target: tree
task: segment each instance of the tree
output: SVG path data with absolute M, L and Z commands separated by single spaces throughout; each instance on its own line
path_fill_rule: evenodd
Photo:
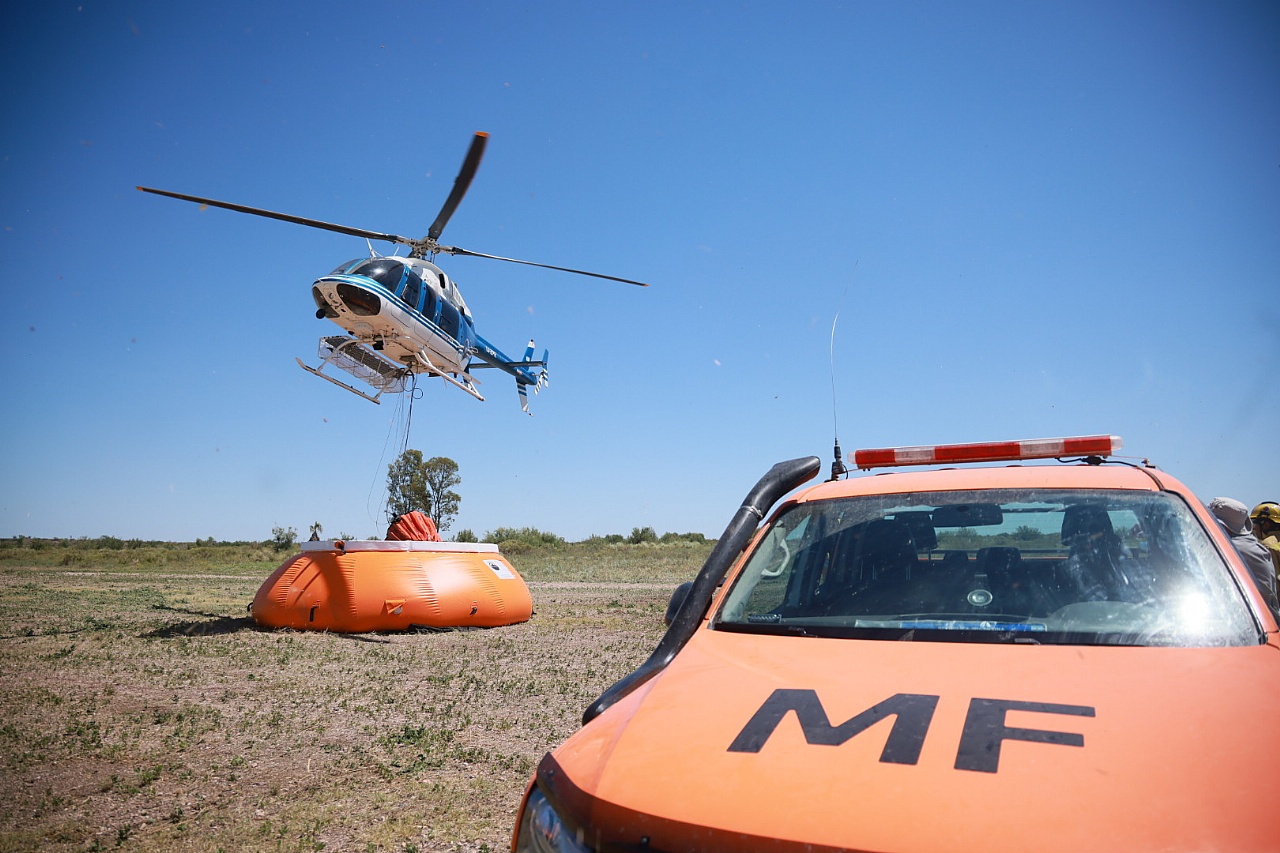
M 1037 528 L 1029 525 L 1019 525 L 1013 534 L 1013 539 L 1021 541 L 1032 541 L 1041 538 L 1044 533 Z
M 628 540 L 629 544 L 642 544 L 648 542 L 656 542 L 658 539 L 656 532 L 650 525 L 643 527 L 634 527 Z
M 422 451 L 408 448 L 388 468 L 388 515 L 392 518 L 413 511 L 420 511 L 432 518 L 441 535 L 448 529 L 458 512 L 461 497 L 451 488 L 461 483 L 456 462 L 446 457 L 434 457 L 424 461 Z
M 296 540 L 297 534 L 295 528 L 274 527 L 272 530 L 272 545 L 278 551 L 284 551 L 292 548 Z

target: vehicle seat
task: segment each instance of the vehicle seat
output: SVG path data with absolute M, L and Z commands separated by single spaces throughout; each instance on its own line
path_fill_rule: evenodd
M 1079 504 L 1066 507 L 1064 513 L 1061 534 L 1061 542 L 1069 548 L 1076 548 L 1088 541 L 1102 538 L 1108 546 L 1116 537 L 1110 517 L 1103 507 L 1091 504 Z
M 917 554 L 910 528 L 905 522 L 891 519 L 879 519 L 867 523 L 862 545 L 861 571 L 862 587 L 853 595 L 845 612 L 854 615 L 885 614 L 917 612 L 928 607 L 920 598 L 929 590 L 916 580 Z
M 1067 507 L 1064 513 L 1061 536 L 1070 553 L 1061 568 L 1067 586 L 1076 601 L 1126 600 L 1129 582 L 1122 569 L 1116 564 L 1122 549 L 1109 515 L 1102 506 L 1091 504 L 1079 504 Z
M 1002 581 L 1011 576 L 1021 566 L 1021 554 L 1018 548 L 1005 546 L 993 546 L 981 548 L 977 551 L 977 560 L 978 572 L 987 574 L 989 581 L 994 576 L 999 576 Z
M 863 539 L 862 576 L 865 582 L 870 581 L 877 586 L 889 583 L 905 582 L 910 579 L 917 557 L 915 545 L 911 530 L 906 522 L 890 519 L 877 519 L 868 523 Z
M 1034 606 L 1029 573 L 1021 558 L 1021 552 L 1016 547 L 994 546 L 980 549 L 977 553 L 977 571 L 986 577 L 987 586 L 994 599 L 989 609 L 1007 614 L 1029 615 Z

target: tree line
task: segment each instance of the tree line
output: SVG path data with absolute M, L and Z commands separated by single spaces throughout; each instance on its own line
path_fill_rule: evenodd
M 386 515 L 389 523 L 403 514 L 420 510 L 432 519 L 443 539 L 459 513 L 461 497 L 453 488 L 461 484 L 458 464 L 450 458 L 441 456 L 425 458 L 421 450 L 406 449 L 388 466 Z M 522 548 L 552 547 L 569 544 L 563 537 L 531 527 L 497 527 L 480 537 L 471 529 L 460 529 L 451 539 L 457 542 L 511 543 Z M 657 533 L 651 526 L 633 527 L 629 535 L 618 534 L 594 535 L 582 542 L 593 545 L 707 543 L 707 537 L 700 533 Z M 0 541 L 0 547 L 43 548 L 57 543 L 65 547 L 74 545 L 84 548 L 111 550 L 161 546 L 169 543 L 135 540 L 123 540 L 108 536 L 70 540 L 39 540 L 19 535 L 8 542 Z M 295 527 L 277 526 L 272 528 L 271 537 L 260 544 L 280 552 L 293 550 L 299 536 Z M 195 540 L 197 546 L 257 544 L 244 542 L 216 542 L 211 538 Z M 310 539 L 322 539 L 323 526 L 318 520 L 309 526 Z M 352 534 L 339 533 L 335 539 L 356 539 Z
M 411 511 L 420 511 L 432 518 L 442 536 L 452 525 L 460 508 L 461 496 L 452 489 L 461 483 L 458 464 L 450 458 L 439 456 L 426 459 L 421 451 L 407 448 L 388 468 L 388 502 L 387 513 L 389 520 Z M 561 536 L 530 527 L 518 528 L 499 527 L 478 538 L 472 529 L 458 530 L 452 541 L 465 542 L 520 543 L 528 547 L 542 547 L 568 544 Z M 634 527 L 629 536 L 614 534 L 590 537 L 586 542 L 592 544 L 668 544 L 682 541 L 700 543 L 708 541 L 702 533 L 667 533 L 660 535 L 651 527 Z

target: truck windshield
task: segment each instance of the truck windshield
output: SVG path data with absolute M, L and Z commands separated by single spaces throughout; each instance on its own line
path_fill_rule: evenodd
M 1260 642 L 1257 627 L 1229 569 L 1196 518 L 1178 498 L 1162 493 L 1041 489 L 920 493 L 846 498 L 798 504 L 783 512 L 765 533 L 726 596 L 713 624 L 719 629 L 868 638 L 990 642 L 1151 645 L 1246 645 Z

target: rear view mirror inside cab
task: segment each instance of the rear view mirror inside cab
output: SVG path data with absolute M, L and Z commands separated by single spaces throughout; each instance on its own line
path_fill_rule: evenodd
M 976 503 L 939 506 L 932 511 L 932 520 L 935 527 L 955 528 L 997 525 L 1003 522 L 1003 514 L 1000 506 L 995 504 Z

